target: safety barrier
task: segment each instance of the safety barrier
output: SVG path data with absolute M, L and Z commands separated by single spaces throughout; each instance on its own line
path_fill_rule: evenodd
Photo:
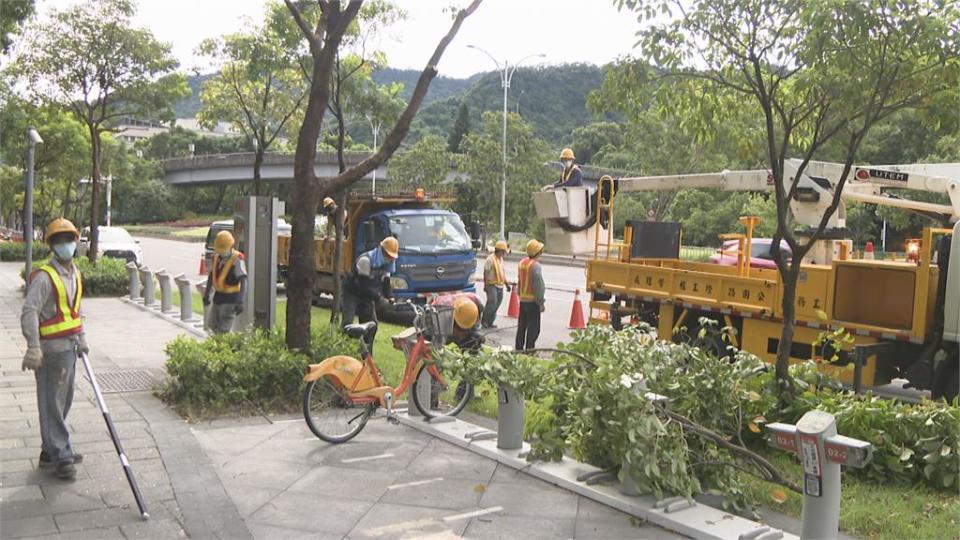
M 128 296 L 131 301 L 136 301 L 140 296 L 140 283 L 138 275 L 138 266 L 133 261 L 126 264 L 129 281 L 128 290 Z
M 173 311 L 172 306 L 172 294 L 173 278 L 164 268 L 156 272 L 156 277 L 161 289 L 161 313 L 169 313 Z
M 153 272 L 146 265 L 139 267 L 140 281 L 142 282 L 143 290 L 143 297 L 142 301 L 144 306 L 152 306 L 155 301 L 155 285 L 153 277 Z
M 858 468 L 864 467 L 872 458 L 873 446 L 868 442 L 838 435 L 834 416 L 826 412 L 814 410 L 806 413 L 796 424 L 772 423 L 765 426 L 771 437 L 771 446 L 799 455 L 802 461 L 804 474 L 803 489 L 804 495 L 801 538 L 836 538 L 839 528 L 841 493 L 841 465 Z

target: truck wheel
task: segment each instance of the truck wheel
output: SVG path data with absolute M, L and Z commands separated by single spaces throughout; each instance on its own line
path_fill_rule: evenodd
M 404 326 L 411 326 L 415 317 L 415 313 L 405 312 L 397 312 L 392 303 L 382 299 L 377 302 L 376 309 L 378 320 L 392 323 Z
M 948 359 L 949 365 L 945 366 L 937 377 L 931 390 L 933 400 L 945 399 L 948 403 L 953 403 L 957 398 L 960 393 L 960 362 L 956 357 L 956 351 L 953 351 L 953 359 Z

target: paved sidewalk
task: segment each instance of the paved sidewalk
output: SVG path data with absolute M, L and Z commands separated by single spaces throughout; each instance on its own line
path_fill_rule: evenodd
M 0 263 L 0 538 L 42 537 L 153 538 L 248 538 L 250 534 L 186 423 L 148 392 L 110 393 L 105 398 L 151 515 L 150 521 L 142 521 L 81 364 L 77 364 L 77 387 L 73 407 L 68 417 L 74 447 L 85 456 L 74 481 L 63 482 L 46 470 L 37 470 L 40 445 L 34 375 L 19 370 L 25 346 L 20 330 L 19 318 L 22 299 L 19 263 Z M 82 302 L 93 364 L 98 373 L 142 368 L 162 378 L 165 343 L 182 332 L 179 328 L 114 299 L 90 297 Z
M 271 424 L 264 420 L 251 419 L 241 422 L 219 421 L 193 431 L 216 465 L 216 470 L 255 538 L 271 539 L 294 538 L 493 538 L 502 539 L 575 538 L 579 539 L 642 538 L 672 539 L 681 537 L 654 526 L 634 526 L 627 515 L 407 427 L 391 425 L 382 416 L 371 419 L 366 428 L 351 442 L 331 446 L 313 436 L 299 417 Z

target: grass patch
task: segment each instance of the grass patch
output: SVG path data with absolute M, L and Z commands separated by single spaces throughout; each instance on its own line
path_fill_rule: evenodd
M 880 485 L 844 473 L 842 481 L 842 495 L 840 527 L 846 533 L 871 540 L 930 539 L 960 539 L 960 497 L 948 493 L 935 491 L 922 485 L 892 484 Z M 758 479 L 750 477 L 747 482 L 747 492 L 754 502 L 799 519 L 801 515 L 803 496 L 789 492 L 786 500 L 780 505 L 773 500 L 772 493 L 776 486 Z M 799 481 L 803 478 L 799 458 L 772 450 L 762 452 L 787 477 Z
M 204 226 L 200 227 L 194 227 L 182 229 L 172 229 L 171 236 L 178 238 L 182 238 L 194 240 L 205 240 L 210 226 Z

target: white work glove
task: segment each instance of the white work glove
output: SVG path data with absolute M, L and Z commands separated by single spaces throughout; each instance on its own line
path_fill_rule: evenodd
M 90 349 L 86 341 L 85 336 L 81 334 L 78 340 L 77 348 L 81 353 L 85 354 L 89 354 Z
M 40 348 L 32 347 L 27 349 L 22 362 L 22 372 L 28 369 L 32 370 L 38 370 L 42 365 L 43 354 Z

